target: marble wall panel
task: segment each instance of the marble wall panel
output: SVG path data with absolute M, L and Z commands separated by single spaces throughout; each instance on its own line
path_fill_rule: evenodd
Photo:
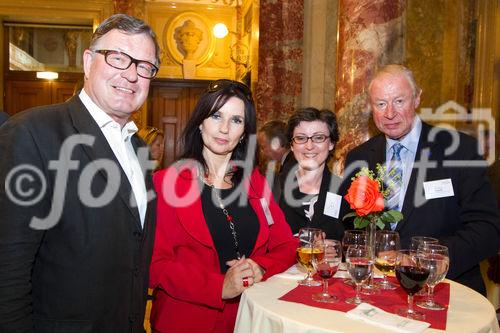
M 400 63 L 403 58 L 404 50 L 403 30 L 404 26 L 404 14 L 406 7 L 406 0 L 355 0 L 340 0 L 337 58 L 336 93 L 335 108 L 339 122 L 340 140 L 336 147 L 334 168 L 336 173 L 341 174 L 345 156 L 349 150 L 367 140 L 371 135 L 370 112 L 367 103 L 366 86 L 371 77 L 378 67 L 390 63 Z
M 259 124 L 271 119 L 284 119 L 296 109 L 300 104 L 302 77 L 302 68 L 303 52 L 302 48 L 303 30 L 303 0 L 285 0 L 281 1 L 263 0 L 260 3 L 260 19 L 258 79 L 255 89 L 255 95 L 257 107 L 257 116 Z

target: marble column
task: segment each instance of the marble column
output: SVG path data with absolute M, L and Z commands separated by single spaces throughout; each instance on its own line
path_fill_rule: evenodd
M 257 106 L 257 117 L 260 125 L 265 121 L 272 119 L 284 119 L 299 106 L 301 95 L 303 49 L 302 51 L 304 5 L 303 0 L 285 0 L 281 1 L 269 0 L 260 0 L 259 59 L 258 78 L 254 93 Z
M 137 18 L 144 19 L 145 5 L 145 0 L 114 0 L 114 7 L 115 13 L 122 13 L 137 17 Z
M 340 140 L 336 147 L 334 171 L 338 174 L 342 173 L 345 156 L 349 150 L 367 140 L 374 133 L 374 126 L 370 124 L 370 110 L 367 102 L 366 87 L 371 77 L 378 67 L 391 63 L 401 63 L 404 56 L 404 40 L 403 31 L 406 0 L 340 0 L 337 57 L 336 93 L 335 108 L 339 122 Z

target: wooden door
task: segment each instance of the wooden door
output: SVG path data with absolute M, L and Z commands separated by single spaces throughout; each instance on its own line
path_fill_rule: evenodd
M 55 81 L 51 83 L 51 93 L 52 103 L 61 103 L 67 100 L 73 96 L 74 94 L 75 87 L 76 83 L 74 82 L 57 82 Z
M 50 87 L 47 82 L 27 81 L 6 81 L 5 111 L 12 115 L 32 107 L 51 104 L 51 94 Z
M 155 80 L 152 84 L 148 112 L 150 120 L 149 124 L 162 130 L 165 134 L 165 145 L 163 165 L 168 166 L 178 158 L 181 150 L 179 140 L 191 113 L 195 106 L 201 94 L 206 88 L 208 81 L 167 80 Z
M 50 104 L 61 103 L 65 101 L 73 95 L 75 84 L 75 82 L 43 81 L 15 80 L 6 80 L 5 111 L 12 115 L 32 107 L 41 106 Z

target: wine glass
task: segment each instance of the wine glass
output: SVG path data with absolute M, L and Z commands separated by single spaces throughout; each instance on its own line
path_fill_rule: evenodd
M 392 272 L 393 274 L 394 270 L 397 256 L 397 252 L 400 248 L 400 238 L 398 232 L 389 230 L 381 230 L 377 232 L 376 239 L 375 254 L 376 252 L 375 267 L 383 273 L 383 279 L 377 284 L 381 289 L 390 290 L 396 289 L 397 287 L 387 279 L 387 274 Z
M 364 230 L 346 230 L 344 233 L 342 241 L 343 253 L 344 258 L 346 258 L 346 255 L 348 247 L 352 245 L 367 245 L 368 233 Z M 355 285 L 354 281 L 351 279 L 347 279 L 343 281 L 345 284 L 353 286 Z
M 434 287 L 445 279 L 449 266 L 449 257 L 448 248 L 445 246 L 437 244 L 426 244 L 420 246 L 417 251 L 417 258 L 419 261 L 421 266 L 429 270 L 430 273 L 426 283 L 428 287 L 428 297 L 425 301 L 421 301 L 416 303 L 419 307 L 431 310 L 444 310 L 445 306 L 434 301 Z
M 412 238 L 411 236 L 411 241 L 410 250 L 411 250 L 416 253 L 419 247 L 420 246 L 426 244 L 438 244 L 438 239 L 432 237 L 422 236 L 413 236 Z
M 319 275 L 323 280 L 323 290 L 321 293 L 313 294 L 312 299 L 316 301 L 329 303 L 333 303 L 339 301 L 336 296 L 329 294 L 328 289 L 328 279 L 334 275 L 341 261 L 342 252 L 340 240 L 326 239 L 324 240 L 319 240 L 315 242 L 314 248 L 322 248 L 323 250 L 324 256 L 313 256 L 312 262 L 314 267 Z
M 324 235 L 321 229 L 314 228 L 301 228 L 298 234 L 299 242 L 299 246 L 296 252 L 297 261 L 307 270 L 307 275 L 303 280 L 299 282 L 300 285 L 309 286 L 318 286 L 322 284 L 314 280 L 311 273 L 313 269 L 312 262 L 312 257 L 322 257 L 324 253 L 322 248 L 314 248 L 314 242 L 319 241 L 324 239 Z
M 427 244 L 438 244 L 438 239 L 432 237 L 422 236 L 414 236 L 411 238 L 411 242 L 410 249 L 415 253 L 416 253 L 419 247 L 419 246 Z M 426 286 L 425 286 L 415 295 L 420 296 L 426 296 L 427 294 Z
M 408 308 L 398 309 L 397 314 L 409 318 L 419 320 L 425 319 L 425 315 L 422 313 L 414 310 L 413 305 L 413 297 L 424 285 L 429 275 L 429 269 L 422 267 L 417 259 L 416 253 L 411 250 L 406 249 L 404 250 L 399 250 L 397 254 L 396 264 L 395 267 L 396 277 L 404 291 L 408 294 Z
M 370 255 L 369 247 L 365 245 L 352 245 L 348 247 L 346 254 L 346 260 L 349 274 L 356 285 L 356 293 L 355 297 L 350 298 L 346 299 L 346 303 L 358 305 L 359 304 L 367 301 L 360 297 L 361 285 L 370 278 L 373 268 L 373 259 Z

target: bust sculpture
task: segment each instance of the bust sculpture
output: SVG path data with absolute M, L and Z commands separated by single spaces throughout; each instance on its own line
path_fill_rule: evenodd
M 198 29 L 192 20 L 186 20 L 183 25 L 175 29 L 174 38 L 176 41 L 179 49 L 184 55 L 184 60 L 194 60 L 194 55 L 197 50 L 199 45 L 203 38 L 202 30 Z

